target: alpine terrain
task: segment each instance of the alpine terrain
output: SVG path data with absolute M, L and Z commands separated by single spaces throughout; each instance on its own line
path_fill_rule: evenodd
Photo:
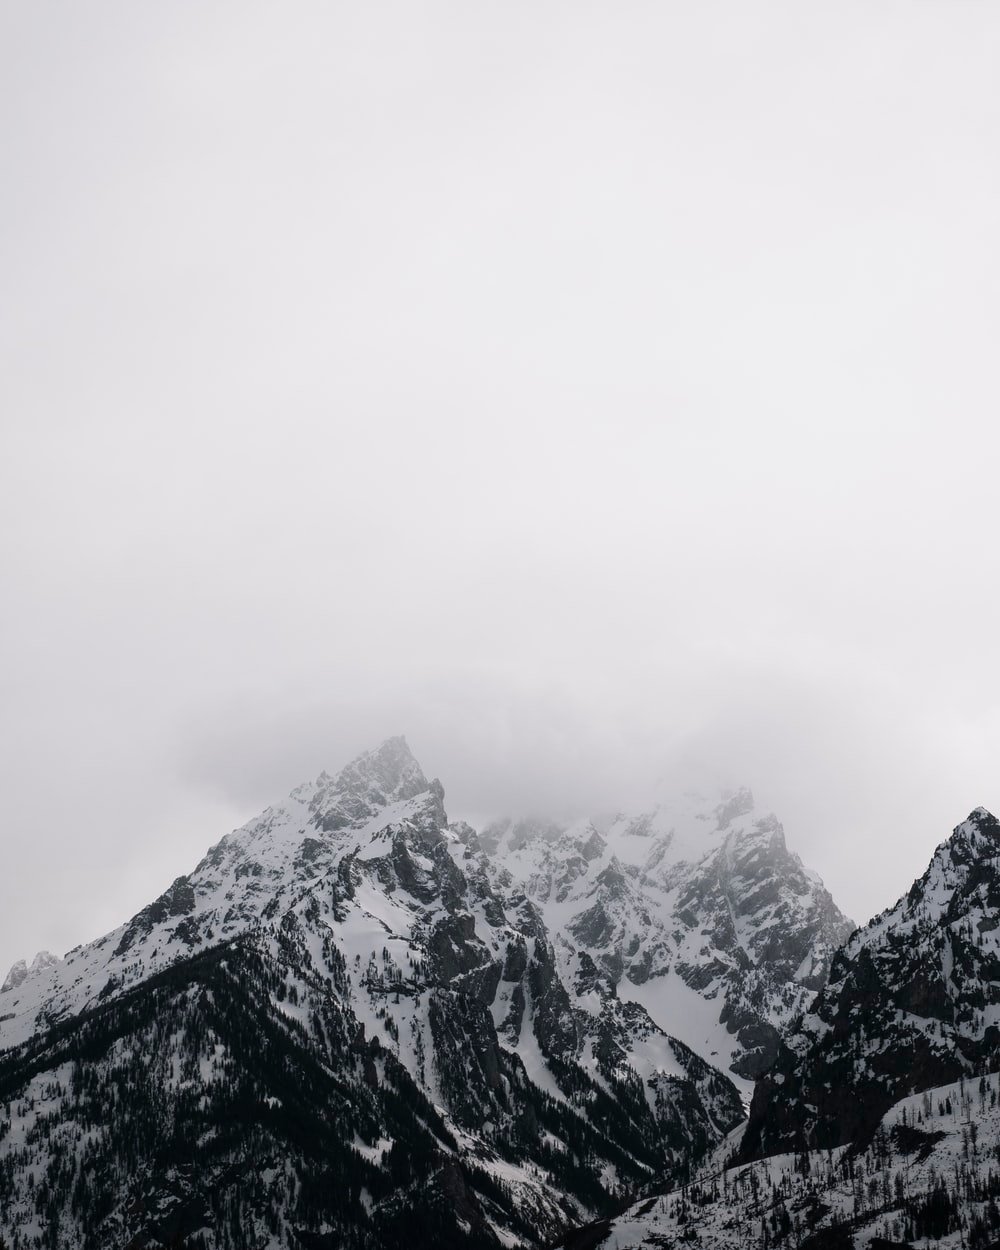
M 772 1072 L 757 1088 L 743 1152 L 839 1143 L 857 1125 L 811 1092 L 847 1070 L 848 1041 L 831 1050 L 822 1039 L 848 1031 L 863 953 L 887 969 L 891 916 L 838 949 L 852 930 L 823 887 L 787 849 L 778 820 L 755 811 L 749 791 L 664 805 L 652 812 L 563 825 L 542 820 L 502 819 L 479 831 L 447 819 L 441 783 L 427 779 L 402 738 L 360 756 L 334 777 L 325 773 L 214 846 L 196 868 L 114 932 L 68 953 L 15 964 L 0 990 L 0 1244 L 7 1250 L 156 1250 L 352 1250 L 371 1247 L 542 1247 L 620 1211 L 633 1197 L 682 1186 L 735 1148 L 754 1078 Z M 940 954 L 971 983 L 986 969 L 990 884 L 974 867 L 995 835 L 984 815 L 968 833 L 966 859 L 943 862 L 920 894 L 928 908 L 947 908 L 961 876 L 967 902 Z M 958 1023 L 953 999 L 934 990 L 919 1073 L 937 1081 L 972 1073 L 988 1045 L 989 1003 L 969 1000 Z M 957 1068 L 942 1058 L 957 1028 L 970 1042 Z M 932 946 L 931 919 L 914 898 L 906 914 Z M 878 1116 L 909 1091 L 896 1080 Z M 879 1028 L 904 1007 L 878 1014 Z
M 618 1219 L 595 1223 L 561 1243 L 570 1248 L 699 1246 L 716 1250 L 773 1247 L 831 1250 L 947 1247 L 992 1250 L 1000 1243 L 1000 821 L 979 807 L 938 847 L 927 870 L 897 903 L 852 935 L 834 957 L 826 983 L 800 1018 L 785 1032 L 772 1067 L 757 1081 L 749 1116 L 684 1183 L 636 1203 Z

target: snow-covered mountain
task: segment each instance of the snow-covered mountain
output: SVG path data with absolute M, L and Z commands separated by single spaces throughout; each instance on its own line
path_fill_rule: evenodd
M 642 1004 L 658 1024 L 735 1077 L 749 1094 L 750 1082 L 771 1064 L 788 1023 L 807 1006 L 825 980 L 833 953 L 855 927 L 839 911 L 818 878 L 786 847 L 782 826 L 773 815 L 756 812 L 751 791 L 743 789 L 714 800 L 691 794 L 645 813 L 563 826 L 550 822 L 505 820 L 487 827 L 471 845 L 482 852 L 484 873 L 503 899 L 524 897 L 537 908 L 553 941 L 561 977 L 593 1011 L 616 999 Z
M 897 904 L 854 933 L 834 957 L 827 983 L 783 1038 L 775 1064 L 757 1081 L 750 1116 L 703 1163 L 688 1183 L 635 1203 L 618 1218 L 588 1225 L 559 1243 L 568 1250 L 688 1246 L 716 1250 L 882 1250 L 931 1249 L 995 1250 L 1000 1244 L 1000 851 L 1000 821 L 979 807 L 937 849 L 926 871 Z
M 778 1150 L 842 1144 L 868 1135 L 891 1104 L 905 1095 L 992 1068 L 1000 1057 L 1000 822 L 979 807 L 938 847 L 925 873 L 893 907 L 856 932 L 834 959 L 827 984 L 789 1036 L 772 1070 L 757 1084 L 744 1149 L 748 1157 Z
M 331 777 L 324 774 L 213 847 L 195 870 L 107 937 L 8 976 L 0 1001 L 0 1204 L 0 1235 L 10 1249 L 186 1246 L 208 1248 L 538 1245 L 560 1230 L 613 1208 L 625 1194 L 686 1170 L 743 1117 L 739 1094 L 725 1075 L 657 1024 L 641 1004 L 567 984 L 544 913 L 523 890 L 496 887 L 497 875 L 470 828 L 448 824 L 440 783 L 425 777 L 402 739 L 392 739 Z
M 55 966 L 60 962 L 58 958 L 47 951 L 41 951 L 34 958 L 30 964 L 25 960 L 20 960 L 14 963 L 0 987 L 0 993 L 5 993 L 20 988 L 27 979 L 36 977 L 47 969 Z

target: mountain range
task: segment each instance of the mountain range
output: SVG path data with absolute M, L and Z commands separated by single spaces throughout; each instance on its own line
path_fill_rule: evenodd
M 0 989 L 0 1240 L 4 1250 L 166 1250 L 332 1250 L 375 1247 L 716 1246 L 865 1245 L 927 1227 L 990 1230 L 997 1089 L 990 1081 L 1000 1022 L 1000 826 L 980 808 L 961 824 L 899 903 L 858 931 L 788 846 L 776 816 L 757 812 L 750 791 L 682 796 L 650 810 L 562 822 L 513 815 L 476 828 L 447 819 L 442 783 L 426 777 L 401 737 L 306 785 L 212 847 L 198 866 L 112 933 L 66 954 L 15 963 Z M 926 1223 L 914 1192 L 946 1175 L 949 1217 Z

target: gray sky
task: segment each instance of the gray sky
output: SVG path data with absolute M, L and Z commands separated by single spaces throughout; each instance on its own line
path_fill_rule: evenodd
M 567 812 L 639 802 L 653 783 L 748 782 L 783 818 L 788 838 L 858 920 L 895 900 L 951 827 L 980 802 L 1000 810 L 1000 668 L 996 501 L 1000 319 L 1000 7 L 979 2 L 697 3 L 19 3 L 0 0 L 0 795 L 0 963 L 91 938 L 134 912 L 229 829 L 307 777 L 401 731 L 459 814 L 530 808 Z

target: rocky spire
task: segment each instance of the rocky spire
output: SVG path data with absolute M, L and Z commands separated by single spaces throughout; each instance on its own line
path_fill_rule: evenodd
M 325 831 L 333 831 L 357 824 L 390 804 L 413 798 L 425 792 L 431 792 L 443 800 L 443 789 L 438 781 L 429 782 L 403 736 L 388 738 L 377 748 L 363 753 L 350 763 L 334 778 L 324 773 L 318 778 L 316 794 L 311 805 L 316 825 Z

